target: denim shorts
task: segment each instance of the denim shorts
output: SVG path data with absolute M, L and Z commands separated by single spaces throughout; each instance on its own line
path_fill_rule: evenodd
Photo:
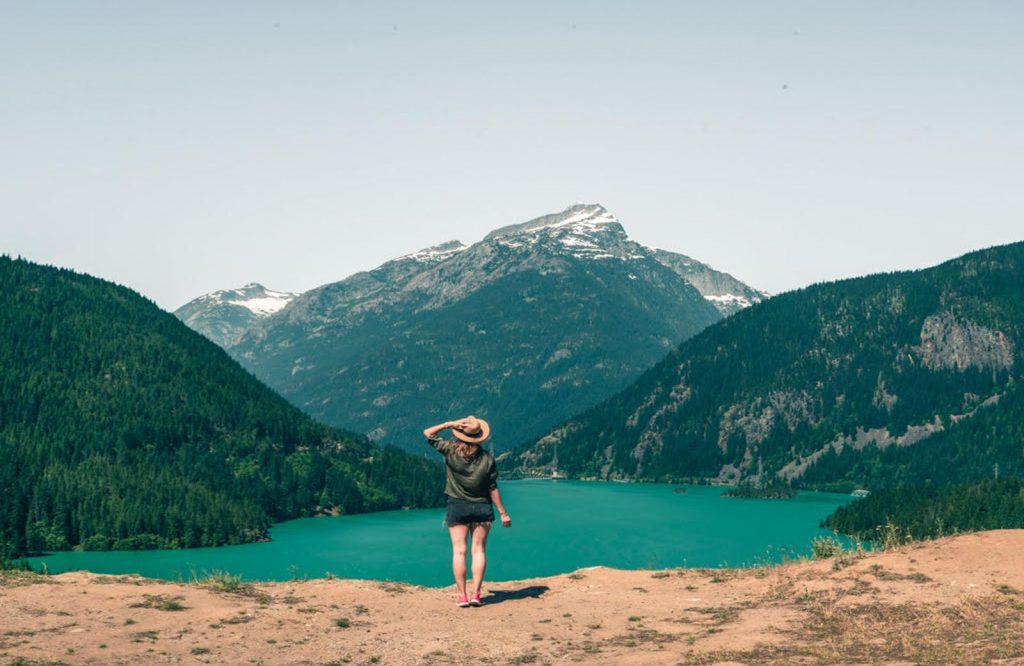
M 464 524 L 489 523 L 494 521 L 495 517 L 492 503 L 488 501 L 482 502 L 473 502 L 448 496 L 447 501 L 447 509 L 445 522 L 448 526 Z

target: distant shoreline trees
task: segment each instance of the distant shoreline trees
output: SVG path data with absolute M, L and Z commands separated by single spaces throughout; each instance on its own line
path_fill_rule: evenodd
M 822 526 L 859 539 L 877 541 L 885 536 L 885 531 L 893 527 L 913 539 L 927 539 L 965 532 L 996 529 L 1024 528 L 1024 481 L 1020 477 L 1004 478 L 954 484 L 925 484 L 907 485 L 875 491 L 870 496 L 839 508 L 822 522 Z

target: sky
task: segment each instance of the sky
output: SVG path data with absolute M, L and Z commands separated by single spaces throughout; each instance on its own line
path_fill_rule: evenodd
M 204 293 L 257 281 L 275 290 L 303 291 L 447 240 L 478 241 L 489 231 L 584 202 L 603 204 L 641 244 L 688 254 L 772 294 L 836 278 L 929 266 L 972 250 L 1024 239 L 1024 2 L 859 1 L 444 1 L 46 1 L 0 0 L 0 252 L 85 272 L 129 286 L 171 310 Z

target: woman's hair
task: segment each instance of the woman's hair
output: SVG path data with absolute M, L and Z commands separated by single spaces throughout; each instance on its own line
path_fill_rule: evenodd
M 474 445 L 459 441 L 456 446 L 456 452 L 467 461 L 471 460 L 476 454 L 477 449 L 479 448 L 478 445 Z

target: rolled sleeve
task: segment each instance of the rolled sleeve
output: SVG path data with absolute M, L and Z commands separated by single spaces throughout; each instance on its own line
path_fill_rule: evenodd
M 493 490 L 497 489 L 498 470 L 496 464 L 492 462 L 489 472 L 489 489 Z

